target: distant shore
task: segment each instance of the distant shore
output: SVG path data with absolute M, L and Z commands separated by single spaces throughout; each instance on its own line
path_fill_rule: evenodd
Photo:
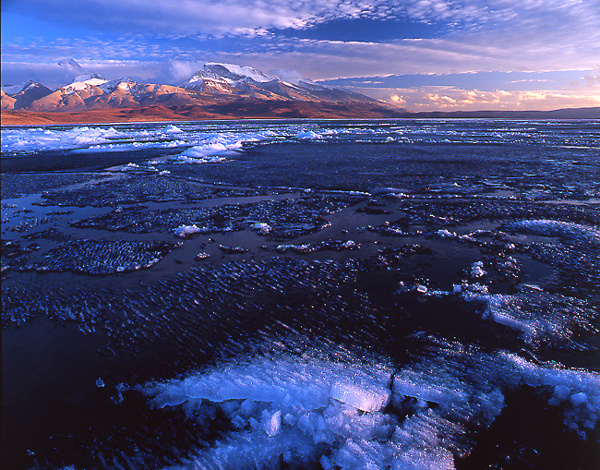
M 467 119 L 471 118 L 494 119 L 600 119 L 600 107 L 563 109 L 551 111 L 484 111 L 426 112 L 415 113 L 403 112 L 394 112 L 384 113 L 363 107 L 356 109 L 347 106 L 339 107 L 290 106 L 289 108 L 274 107 L 255 109 L 251 106 L 241 109 L 237 108 L 217 112 L 199 107 L 195 108 L 184 107 L 180 109 L 157 106 L 153 107 L 118 108 L 101 109 L 77 112 L 57 112 L 1 111 L 1 126 L 12 126 L 75 124 L 94 124 L 140 122 L 159 122 L 242 119 L 292 119 L 296 118 L 331 119 L 392 119 L 396 118 L 411 119 L 433 118 L 442 119 Z

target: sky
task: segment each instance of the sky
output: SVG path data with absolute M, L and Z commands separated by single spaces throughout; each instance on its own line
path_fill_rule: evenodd
M 296 70 L 306 77 L 327 85 L 344 87 L 413 111 L 498 110 L 547 110 L 570 107 L 600 106 L 600 0 L 297 0 L 293 2 L 281 0 L 1 0 L 2 84 L 17 84 L 31 78 L 51 88 L 63 86 L 82 73 L 98 73 L 109 79 L 127 77 L 146 83 L 180 84 L 190 78 L 206 61 L 249 65 L 272 75 L 278 70 Z

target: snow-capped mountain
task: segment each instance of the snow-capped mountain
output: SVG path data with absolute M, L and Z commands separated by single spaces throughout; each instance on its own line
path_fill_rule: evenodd
M 270 76 L 252 67 L 220 63 L 208 63 L 191 78 L 180 85 L 181 88 L 210 94 L 231 95 L 244 95 L 256 98 L 264 99 L 339 102 L 358 102 L 378 104 L 382 105 L 382 103 L 363 95 L 320 85 L 304 77 L 296 71 L 277 70 L 279 77 Z
M 243 87 L 243 84 L 258 84 L 271 82 L 278 79 L 270 77 L 254 68 L 247 66 L 241 66 L 230 64 L 208 63 L 191 78 L 180 86 L 186 89 L 194 89 L 202 91 L 206 86 L 210 87 L 214 84 L 218 84 L 222 86 L 236 88 Z
M 39 83 L 32 80 L 30 80 L 17 85 L 8 85 L 2 86 L 2 110 L 25 109 L 29 107 L 33 102 L 46 96 L 52 92 L 50 89 Z
M 272 99 L 276 97 L 275 95 L 289 99 L 290 97 L 282 88 L 278 78 L 271 77 L 252 67 L 229 64 L 208 63 L 191 78 L 179 86 L 184 89 L 197 91 L 212 94 L 246 94 L 265 99 Z
M 97 74 L 78 75 L 72 82 L 53 91 L 35 82 L 29 82 L 16 86 L 2 87 L 2 111 L 21 110 L 32 112 L 57 112 L 84 113 L 89 111 L 131 109 L 130 114 L 145 114 L 151 108 L 152 114 L 184 116 L 195 119 L 208 118 L 277 117 L 388 117 L 403 111 L 363 95 L 344 90 L 320 85 L 305 78 L 297 72 L 280 70 L 272 77 L 252 67 L 210 62 L 206 64 L 188 80 L 179 86 L 160 84 L 139 83 L 129 78 L 109 80 Z
M 79 75 L 74 79 L 72 83 L 62 88 L 66 94 L 68 94 L 83 91 L 89 91 L 93 87 L 98 87 L 108 82 L 108 80 L 98 74 L 93 74 Z

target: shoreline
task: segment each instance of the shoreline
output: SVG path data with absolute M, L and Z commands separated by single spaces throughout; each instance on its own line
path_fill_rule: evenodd
M 256 113 L 249 112 L 244 115 L 222 114 L 208 111 L 202 108 L 175 110 L 159 106 L 154 107 L 102 109 L 78 112 L 66 111 L 43 112 L 6 110 L 1 112 L 1 127 L 45 126 L 79 124 L 84 125 L 138 123 L 249 120 L 283 120 L 306 119 L 371 119 L 375 120 L 388 119 L 485 119 L 542 120 L 600 120 L 600 108 L 571 108 L 548 111 L 493 111 L 417 112 L 391 112 L 389 116 L 375 115 L 370 111 L 351 113 L 347 112 L 337 113 L 332 110 L 323 109 L 316 113 L 304 112 L 309 110 L 298 110 L 281 114 L 276 112 Z

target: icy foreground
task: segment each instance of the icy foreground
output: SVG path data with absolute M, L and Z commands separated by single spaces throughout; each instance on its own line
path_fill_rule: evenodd
M 504 392 L 527 386 L 533 387 L 552 406 L 561 406 L 564 411 L 565 425 L 584 439 L 594 430 L 600 415 L 600 377 L 593 373 L 535 365 L 515 355 L 506 353 L 487 354 L 453 344 L 433 349 L 431 355 L 412 364 L 397 368 L 392 365 L 365 361 L 349 354 L 341 360 L 318 355 L 260 357 L 239 363 L 231 363 L 175 381 L 148 384 L 141 389 L 157 407 L 181 407 L 189 418 L 209 426 L 217 409 L 223 412 L 231 424 L 231 433 L 209 446 L 193 450 L 181 468 L 280 468 L 282 464 L 294 467 L 318 462 L 325 469 L 389 468 L 396 469 L 454 469 L 454 458 L 467 455 L 472 447 L 471 433 L 489 426 L 504 408 Z

